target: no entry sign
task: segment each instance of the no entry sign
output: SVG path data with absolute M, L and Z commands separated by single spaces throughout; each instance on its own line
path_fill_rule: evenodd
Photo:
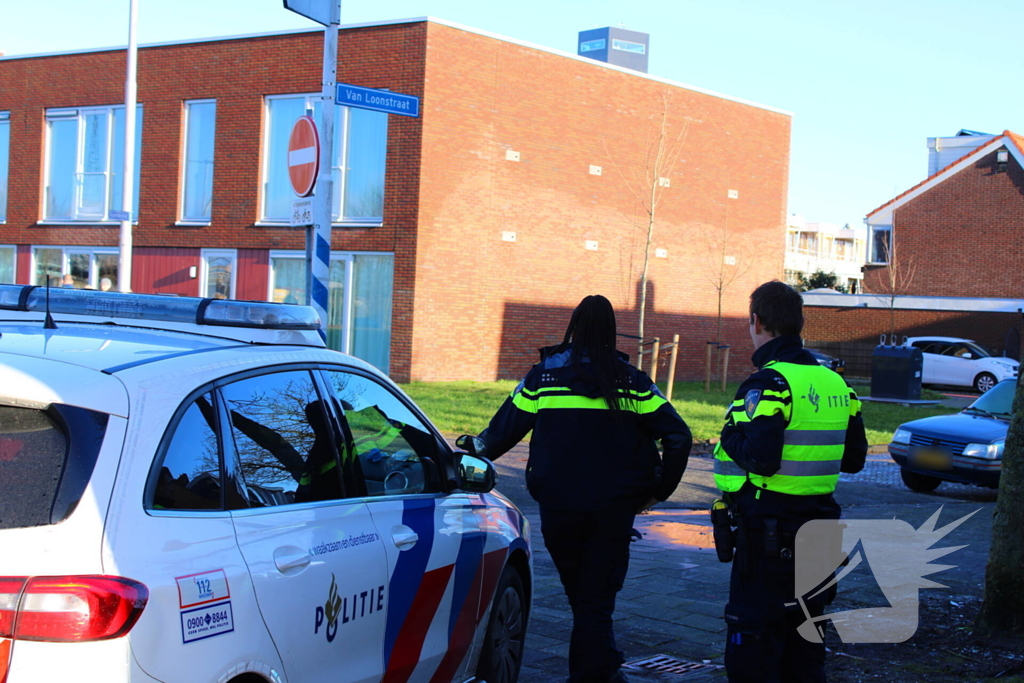
M 297 119 L 291 131 L 288 147 L 288 169 L 290 181 L 294 192 L 300 197 L 306 197 L 312 194 L 319 169 L 320 143 L 314 120 L 311 116 L 302 116 Z

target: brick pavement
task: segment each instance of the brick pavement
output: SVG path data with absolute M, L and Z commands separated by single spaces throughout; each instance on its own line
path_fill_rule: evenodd
M 684 480 L 671 499 L 651 513 L 638 517 L 636 525 L 645 537 L 632 545 L 630 570 L 624 590 L 619 594 L 615 622 L 619 644 L 629 662 L 661 654 L 700 664 L 722 665 L 725 635 L 722 610 L 727 599 L 730 565 L 719 563 L 711 545 L 709 521 L 704 511 L 716 495 L 711 476 L 711 458 L 704 456 L 692 457 Z M 943 485 L 933 494 L 918 494 L 905 489 L 899 479 L 898 468 L 886 455 L 876 454 L 859 475 L 844 475 L 836 492 L 844 508 L 844 516 L 853 519 L 905 519 L 916 528 L 943 504 L 939 527 L 976 509 L 981 510 L 938 545 L 947 546 L 967 545 L 941 561 L 956 567 L 929 577 L 951 588 L 947 591 L 932 589 L 922 591 L 922 600 L 951 601 L 954 606 L 980 599 L 990 534 L 994 492 L 974 487 Z M 520 683 L 546 683 L 565 681 L 571 618 L 557 575 L 542 542 L 537 506 L 526 493 L 521 480 L 527 452 L 524 444 L 497 461 L 499 489 L 518 504 L 533 524 L 535 591 Z M 843 610 L 879 604 L 877 590 L 869 573 L 844 579 L 835 607 Z M 725 680 L 721 669 L 684 676 L 629 672 L 630 678 L 637 683 L 680 681 Z

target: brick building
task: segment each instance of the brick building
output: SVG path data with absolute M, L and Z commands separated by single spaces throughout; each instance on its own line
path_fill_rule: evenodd
M 534 360 L 536 347 L 559 341 L 571 308 L 586 294 L 604 292 L 620 312 L 620 329 L 634 331 L 648 216 L 640 198 L 659 193 L 650 259 L 646 336 L 682 335 L 680 376 L 701 377 L 705 343 L 717 337 L 720 288 L 724 342 L 744 342 L 747 293 L 759 282 L 782 275 L 791 117 L 787 112 L 429 18 L 342 28 L 339 38 L 338 81 L 421 96 L 421 118 L 410 118 L 339 107 L 329 344 L 380 365 L 399 381 L 518 377 Z M 304 302 L 304 231 L 287 225 L 291 198 L 284 157 L 288 130 L 308 106 L 318 107 L 323 33 L 308 31 L 143 46 L 138 55 L 139 144 L 132 280 L 133 291 Z M 70 272 L 79 287 L 103 287 L 117 280 L 118 225 L 109 212 L 120 205 L 125 50 L 97 50 L 63 54 L 0 58 L 0 191 L 0 281 L 36 284 Z M 668 147 L 679 146 L 659 181 L 647 159 L 664 121 Z
M 866 374 L 870 368 L 870 354 L 883 334 L 890 343 L 914 336 L 949 336 L 973 339 L 998 354 L 1005 353 L 1019 357 L 1024 290 L 1024 139 L 1010 131 L 993 136 L 966 130 L 956 136 L 929 139 L 929 177 L 868 214 L 868 261 L 861 296 L 846 296 L 824 291 L 804 294 L 807 317 L 804 336 L 809 343 L 846 358 L 853 374 Z
M 865 291 L 883 293 L 891 291 L 888 246 L 894 245 L 897 269 L 913 269 L 913 274 L 898 290 L 897 294 L 963 297 L 1021 297 L 1024 292 L 1024 243 L 1021 239 L 1024 223 L 1024 139 L 1010 131 L 994 136 L 965 131 L 955 137 L 930 139 L 929 178 L 869 213 L 865 220 L 869 230 L 869 269 L 864 282 Z

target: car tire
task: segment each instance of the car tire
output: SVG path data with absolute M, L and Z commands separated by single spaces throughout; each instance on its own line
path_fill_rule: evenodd
M 990 373 L 986 372 L 982 372 L 974 379 L 974 388 L 980 393 L 984 393 L 994 387 L 997 382 L 996 377 Z
M 909 489 L 916 492 L 927 493 L 934 491 L 943 481 L 935 477 L 911 471 L 905 468 L 901 468 L 900 472 L 902 480 Z
M 526 594 L 521 577 L 513 567 L 507 566 L 501 575 L 490 611 L 483 647 L 477 668 L 476 677 L 489 683 L 513 683 L 517 681 L 522 661 L 526 628 L 527 605 Z

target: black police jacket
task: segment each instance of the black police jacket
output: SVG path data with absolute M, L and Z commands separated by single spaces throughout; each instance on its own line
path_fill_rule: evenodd
M 621 411 L 609 410 L 596 382 L 574 371 L 569 362 L 571 345 L 541 349 L 542 358 L 511 393 L 480 436 L 486 445 L 485 456 L 495 460 L 533 431 L 526 474 L 527 487 L 536 501 L 552 509 L 594 511 L 619 502 L 642 503 L 652 497 L 665 501 L 672 493 L 682 477 L 692 445 L 691 431 L 647 375 L 629 364 L 624 355 L 619 356 L 628 369 L 628 385 L 620 390 Z M 661 442 L 663 454 L 659 456 L 657 441 Z

